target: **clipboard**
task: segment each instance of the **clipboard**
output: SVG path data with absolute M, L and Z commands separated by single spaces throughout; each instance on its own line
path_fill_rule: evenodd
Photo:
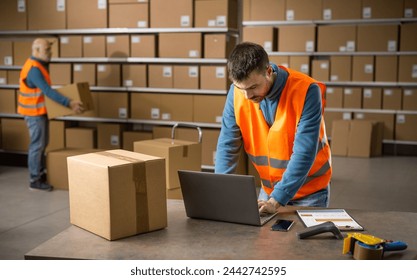
M 310 210 L 296 210 L 299 217 L 307 228 L 313 226 L 326 222 L 330 221 L 334 223 L 341 231 L 363 231 L 364 229 L 360 224 L 343 209 L 314 209 Z

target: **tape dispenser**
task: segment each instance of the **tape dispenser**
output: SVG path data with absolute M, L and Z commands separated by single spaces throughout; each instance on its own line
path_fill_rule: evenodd
M 383 258 L 384 252 L 389 251 L 398 251 L 407 249 L 407 244 L 401 241 L 396 241 L 386 240 L 370 235 L 358 233 L 348 233 L 346 238 L 344 239 L 343 250 L 343 254 L 351 253 L 354 259 L 359 260 L 379 260 Z

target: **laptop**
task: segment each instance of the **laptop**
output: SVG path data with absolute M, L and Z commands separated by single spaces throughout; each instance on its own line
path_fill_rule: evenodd
M 219 174 L 206 172 L 179 170 L 178 173 L 187 217 L 243 224 L 258 226 L 262 226 L 273 218 L 278 213 L 270 214 L 260 214 L 258 209 L 256 188 L 254 176 L 246 175 Z

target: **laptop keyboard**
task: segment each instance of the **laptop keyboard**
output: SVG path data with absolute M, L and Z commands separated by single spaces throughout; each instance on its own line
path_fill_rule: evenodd
M 261 225 L 262 225 L 272 219 L 277 213 L 260 213 L 260 219 Z

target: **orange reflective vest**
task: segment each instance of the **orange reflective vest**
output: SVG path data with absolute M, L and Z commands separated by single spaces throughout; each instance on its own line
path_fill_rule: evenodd
M 19 82 L 20 90 L 18 100 L 18 113 L 27 116 L 36 116 L 43 115 L 47 113 L 45 103 L 45 98 L 43 92 L 38 88 L 31 88 L 27 86 L 26 82 L 27 76 L 29 72 L 32 67 L 36 67 L 40 70 L 48 84 L 51 85 L 51 81 L 49 73 L 41 63 L 30 58 L 25 62 L 21 71 L 20 76 Z
M 252 102 L 246 99 L 244 94 L 238 88 L 234 87 L 234 106 L 236 121 L 240 128 L 242 135 L 245 150 L 258 172 L 261 178 L 263 188 L 268 195 L 270 195 L 276 183 L 281 180 L 290 160 L 293 149 L 294 140 L 302 113 L 306 95 L 309 87 L 312 83 L 318 84 L 321 90 L 323 106 L 324 109 L 324 101 L 325 85 L 316 81 L 310 77 L 301 73 L 287 68 L 281 67 L 289 73 L 288 79 L 284 88 L 281 94 L 273 125 L 269 127 L 258 104 Z M 303 185 L 297 192 L 293 199 L 297 199 L 306 196 L 324 188 L 329 184 L 332 172 L 330 150 L 326 135 L 324 119 L 322 115 L 318 144 L 318 151 L 314 162 Z

